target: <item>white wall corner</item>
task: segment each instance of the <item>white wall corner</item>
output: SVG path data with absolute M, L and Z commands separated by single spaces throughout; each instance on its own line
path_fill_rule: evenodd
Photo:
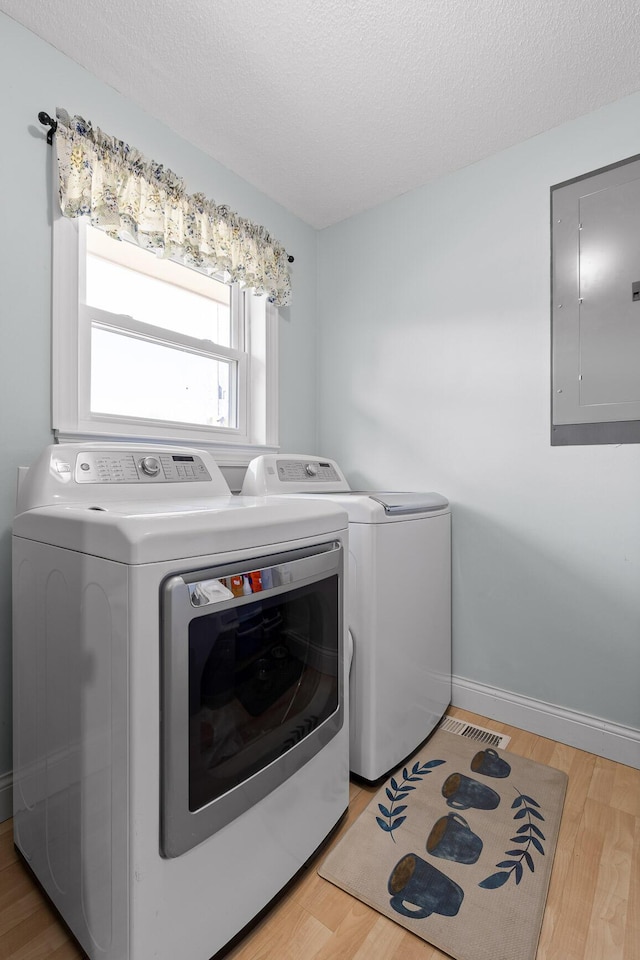
M 13 797 L 12 795 L 13 781 L 12 771 L 0 776 L 0 821 L 1 823 L 13 816 Z
M 620 725 L 575 711 L 492 687 L 460 677 L 454 676 L 452 680 L 452 705 L 497 721 L 502 722 L 629 766 L 640 769 L 640 730 Z

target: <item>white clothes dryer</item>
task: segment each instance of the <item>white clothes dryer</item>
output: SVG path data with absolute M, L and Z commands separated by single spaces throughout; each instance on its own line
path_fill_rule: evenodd
M 286 495 L 298 499 L 320 498 L 345 508 L 349 517 L 349 580 L 347 592 L 348 622 L 354 646 L 350 678 L 350 770 L 370 782 L 379 779 L 401 764 L 434 729 L 451 701 L 451 521 L 448 499 L 437 493 L 396 493 L 352 491 L 337 462 L 312 456 L 283 454 L 257 457 L 248 467 L 242 490 L 244 495 Z
M 47 448 L 22 481 L 14 527 L 14 835 L 16 845 L 90 960 L 207 960 L 248 924 L 294 875 L 333 829 L 348 806 L 348 734 L 344 653 L 343 558 L 347 550 L 347 514 L 338 504 L 234 497 L 215 463 L 205 451 L 117 444 L 61 444 Z

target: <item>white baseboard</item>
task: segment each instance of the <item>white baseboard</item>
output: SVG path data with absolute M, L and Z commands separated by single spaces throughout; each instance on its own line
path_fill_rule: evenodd
M 452 704 L 494 720 L 512 725 L 531 732 L 635 768 L 640 768 L 640 730 L 620 725 L 562 707 L 533 699 L 466 679 L 454 676 L 452 680 Z
M 0 776 L 0 823 L 6 820 L 13 816 L 13 798 L 12 794 L 13 786 L 13 780 L 12 773 L 10 772 Z

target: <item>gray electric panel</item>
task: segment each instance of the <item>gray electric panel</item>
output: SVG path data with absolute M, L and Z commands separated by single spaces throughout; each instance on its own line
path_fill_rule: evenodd
M 551 439 L 552 445 L 640 442 L 640 156 L 551 187 L 552 287 L 552 418 Z

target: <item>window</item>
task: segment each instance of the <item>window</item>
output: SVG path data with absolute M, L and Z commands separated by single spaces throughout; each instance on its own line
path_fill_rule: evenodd
M 173 261 L 162 259 L 128 241 L 116 241 L 81 218 L 74 220 L 59 216 L 54 222 L 53 408 L 53 426 L 59 437 L 152 440 L 214 446 L 219 462 L 246 463 L 259 449 L 272 448 L 277 441 L 277 313 L 265 299 Z

